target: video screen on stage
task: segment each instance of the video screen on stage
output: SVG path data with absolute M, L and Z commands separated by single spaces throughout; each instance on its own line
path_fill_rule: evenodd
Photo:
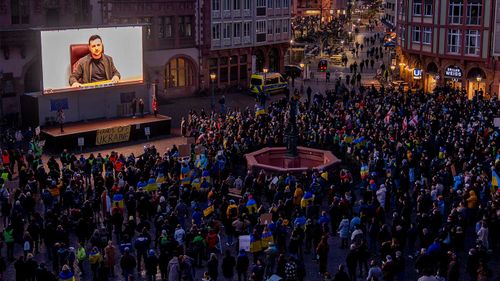
M 44 93 L 73 90 L 105 87 L 117 85 L 124 83 L 143 83 L 143 59 L 142 26 L 128 26 L 126 27 L 114 27 L 41 31 L 41 41 L 43 88 Z

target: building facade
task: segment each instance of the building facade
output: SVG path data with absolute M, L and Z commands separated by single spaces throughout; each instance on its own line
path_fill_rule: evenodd
M 340 17 L 342 15 L 346 15 L 348 9 L 352 3 L 351 1 L 347 0 L 332 0 L 331 10 L 332 10 L 331 14 L 336 17 Z
M 71 26 L 99 24 L 101 19 L 99 12 L 92 12 L 99 9 L 98 0 L 70 0 L 66 1 L 52 0 L 0 0 L 0 116 L 19 120 L 20 102 L 20 95 L 41 90 L 41 67 L 39 32 L 34 29 L 42 27 L 47 28 L 59 26 Z
M 151 0 L 135 1 L 103 0 L 101 6 L 104 24 L 112 25 L 121 24 L 145 24 L 143 36 L 144 48 L 144 77 L 145 83 L 157 85 L 159 99 L 193 94 L 198 89 L 200 82 L 200 58 L 201 54 L 199 50 L 199 25 L 197 24 L 199 0 Z
M 293 0 L 292 7 L 293 12 L 292 15 L 301 17 L 308 16 L 321 16 L 323 21 L 330 21 L 332 18 L 332 0 Z
M 397 16 L 396 18 L 397 12 L 396 8 L 397 10 L 396 0 L 385 0 L 383 4 L 384 10 L 384 14 L 383 18 L 382 18 L 385 24 L 391 29 L 395 29 L 397 21 Z
M 282 72 L 284 63 L 284 57 L 289 45 L 291 34 L 291 9 L 290 0 L 211 0 L 204 4 L 202 11 L 203 22 L 201 36 L 203 42 L 201 47 L 202 57 L 201 66 L 202 64 L 201 87 L 206 88 L 211 87 L 210 74 L 215 74 L 215 86 L 219 88 L 247 87 L 251 74 L 267 68 L 271 71 Z
M 482 90 L 487 98 L 500 93 L 498 78 L 500 74 L 499 67 L 493 54 L 492 43 L 495 24 L 495 10 L 496 4 L 494 0 L 447 0 L 443 1 L 427 0 L 398 0 L 396 9 L 397 13 L 397 24 L 398 48 L 395 63 L 401 77 L 410 82 L 421 87 L 426 91 L 431 91 L 437 86 L 449 85 L 455 88 L 466 90 L 469 98 L 473 97 L 478 90 Z

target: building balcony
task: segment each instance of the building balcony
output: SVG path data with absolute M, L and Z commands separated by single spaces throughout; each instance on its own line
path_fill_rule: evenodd
M 241 10 L 233 10 L 232 15 L 233 18 L 237 18 L 241 17 Z
M 224 38 L 222 41 L 222 46 L 227 47 L 225 46 L 230 46 L 231 44 L 232 43 L 230 38 Z
M 212 48 L 220 48 L 221 46 L 221 40 L 219 39 L 217 40 L 212 40 L 211 45 Z
M 242 43 L 245 44 L 250 44 L 251 42 L 251 38 L 250 36 L 246 36 L 242 38 Z
M 212 18 L 220 18 L 221 16 L 220 11 L 212 11 Z
M 222 11 L 222 17 L 225 18 L 230 18 L 232 13 L 231 12 L 230 10 L 226 10 Z
M 252 17 L 252 15 L 251 10 L 243 10 L 243 17 Z
M 241 43 L 241 37 L 233 37 L 232 41 L 233 39 L 233 44 L 236 45 L 242 44 Z

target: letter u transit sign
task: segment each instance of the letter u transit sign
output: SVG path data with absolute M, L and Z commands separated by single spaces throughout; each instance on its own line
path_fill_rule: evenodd
M 128 141 L 130 137 L 131 126 L 129 125 L 127 126 L 122 126 L 110 128 L 99 130 L 97 130 L 96 139 L 96 145 L 101 145 L 121 142 Z

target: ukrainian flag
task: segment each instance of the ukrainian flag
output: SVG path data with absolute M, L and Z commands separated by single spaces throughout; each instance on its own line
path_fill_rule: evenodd
M 314 200 L 314 196 L 311 192 L 307 191 L 304 195 L 301 201 L 301 208 L 305 208 L 312 204 Z
M 189 177 L 185 177 L 181 180 L 181 184 L 184 185 L 190 185 L 191 183 L 191 181 Z
M 208 170 L 204 170 L 202 173 L 201 177 L 203 178 L 201 179 L 206 179 L 204 180 L 208 183 L 210 183 L 211 180 L 210 173 Z
M 247 199 L 249 200 L 247 201 L 246 206 L 248 210 L 249 214 L 254 214 L 252 213 L 256 212 L 257 206 L 256 202 L 253 198 L 249 198 L 251 199 Z
M 274 243 L 273 235 L 272 234 L 269 230 L 265 229 L 264 230 L 261 238 L 262 244 L 262 248 L 267 248 L 269 244 L 270 243 Z
M 193 188 L 194 188 L 199 191 L 200 189 L 200 187 L 201 183 L 199 178 L 195 178 L 192 182 L 191 184 Z
M 156 191 L 158 188 L 158 184 L 157 186 L 156 180 L 155 178 L 151 178 L 148 180 L 147 187 L 146 185 L 145 190 L 149 192 L 152 191 Z
M 166 181 L 164 174 L 159 174 L 156 180 L 156 183 L 159 184 L 165 183 Z
M 125 207 L 124 204 L 124 198 L 122 194 L 116 194 L 114 195 L 113 196 L 113 205 L 111 206 L 115 206 L 116 203 L 118 203 L 118 207 L 122 209 Z
M 190 171 L 190 167 L 187 165 L 183 165 L 183 167 L 181 167 L 181 179 L 187 176 Z
M 262 244 L 261 240 L 257 237 L 253 235 L 250 235 L 250 251 L 251 253 L 255 253 L 261 251 L 262 249 Z
M 266 113 L 266 109 L 260 106 L 258 106 L 256 111 L 255 116 L 257 117 L 261 115 L 265 115 Z
M 492 179 L 491 183 L 492 187 L 499 187 L 500 178 L 496 172 L 496 171 L 493 170 L 492 173 Z

